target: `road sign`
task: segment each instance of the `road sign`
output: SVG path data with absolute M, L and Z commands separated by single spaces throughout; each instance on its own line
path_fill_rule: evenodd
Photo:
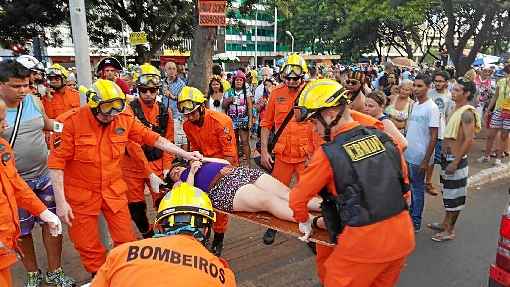
M 144 32 L 131 32 L 129 36 L 129 41 L 132 46 L 141 45 L 147 43 L 147 34 Z
M 199 0 L 199 26 L 226 26 L 226 17 L 225 13 L 226 7 L 226 1 L 213 1 Z

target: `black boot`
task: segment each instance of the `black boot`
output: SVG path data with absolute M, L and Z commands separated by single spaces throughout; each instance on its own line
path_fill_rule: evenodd
M 267 229 L 264 235 L 263 236 L 263 240 L 264 244 L 269 245 L 273 244 L 274 243 L 277 231 L 273 229 Z
M 217 256 L 221 256 L 223 246 L 224 234 L 225 233 L 214 233 L 214 237 L 212 242 L 210 250 L 213 254 Z

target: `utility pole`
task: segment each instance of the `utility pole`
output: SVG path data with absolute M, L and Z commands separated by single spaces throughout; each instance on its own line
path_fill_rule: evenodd
M 86 14 L 84 0 L 69 0 L 69 3 L 74 46 L 75 52 L 75 60 L 77 71 L 77 78 L 78 84 L 88 87 L 92 86 L 90 59 L 89 50 L 89 39 L 87 31 Z M 85 95 L 81 95 L 80 102 L 82 105 L 86 103 Z
M 273 66 L 276 66 L 276 62 L 277 48 L 277 14 L 277 8 L 275 5 L 274 12 L 274 55 Z
M 255 41 L 255 59 L 254 63 L 255 65 L 255 69 L 257 69 L 258 65 L 257 66 L 258 50 L 258 10 L 256 4 L 255 5 Z

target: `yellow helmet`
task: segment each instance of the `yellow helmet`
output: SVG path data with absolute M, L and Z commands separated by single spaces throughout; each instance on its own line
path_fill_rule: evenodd
M 69 71 L 64 67 L 59 64 L 54 64 L 48 69 L 47 76 L 50 77 L 54 76 L 53 77 L 57 76 L 61 77 L 63 81 L 66 81 L 69 75 Z
M 303 57 L 298 54 L 290 54 L 288 57 L 281 70 L 281 73 L 285 76 L 289 76 L 293 74 L 297 77 L 298 76 L 302 76 L 307 73 L 308 73 L 308 70 L 307 65 Z
M 194 235 L 204 235 L 196 233 L 198 229 L 211 226 L 216 219 L 216 216 L 210 200 L 207 194 L 201 190 L 187 183 L 182 182 L 176 185 L 164 196 L 159 205 L 158 212 L 156 217 L 155 224 L 163 229 L 166 234 L 177 234 L 183 232 L 190 232 Z
M 348 105 L 350 97 L 349 91 L 344 88 L 341 84 L 334 80 L 326 79 L 320 79 L 318 80 L 310 81 L 301 92 L 299 96 L 297 105 L 295 108 L 296 118 L 299 122 L 309 118 L 319 111 L 326 108 L 337 106 L 343 103 Z
M 87 95 L 87 103 L 91 108 L 95 109 L 97 108 L 101 113 L 106 114 L 114 115 L 119 113 L 123 111 L 125 106 L 126 97 L 120 87 L 115 83 L 108 80 L 100 79 L 93 83 L 91 90 L 81 86 L 79 91 Z
M 159 69 L 148 63 L 142 64 L 144 65 L 139 66 L 135 73 L 132 79 L 136 82 L 137 86 L 151 86 L 155 87 L 155 86 L 159 87 L 161 83 L 161 74 Z
M 180 113 L 188 114 L 194 111 L 203 104 L 206 100 L 206 98 L 202 92 L 196 88 L 188 86 L 184 86 L 181 90 L 180 94 L 178 95 L 177 106 Z

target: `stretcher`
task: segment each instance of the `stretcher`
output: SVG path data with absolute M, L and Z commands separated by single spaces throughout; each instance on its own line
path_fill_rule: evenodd
M 221 210 L 215 209 L 215 211 L 221 213 L 232 216 L 241 220 L 256 224 L 279 231 L 279 232 L 287 234 L 297 238 L 304 235 L 300 231 L 297 223 L 284 220 L 277 218 L 271 214 L 264 212 L 259 212 L 255 213 L 249 212 L 236 212 L 228 213 Z M 315 227 L 309 241 L 324 245 L 331 246 L 335 245 L 329 241 L 329 235 L 327 231 L 323 229 L 316 229 Z

